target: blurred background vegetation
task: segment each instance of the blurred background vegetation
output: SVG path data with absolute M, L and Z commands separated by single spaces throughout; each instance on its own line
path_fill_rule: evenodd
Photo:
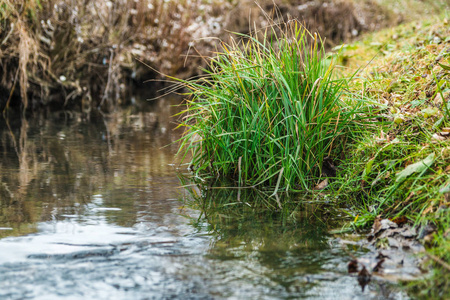
M 0 109 L 11 107 L 34 110 L 43 107 L 62 108 L 86 111 L 99 106 L 105 111 L 109 111 L 118 105 L 127 104 L 129 86 L 140 85 L 147 79 L 161 79 L 163 74 L 186 78 L 201 74 L 206 64 L 204 57 L 213 55 L 221 40 L 229 40 L 230 32 L 247 33 L 254 28 L 261 28 L 268 25 L 267 12 L 274 20 L 294 18 L 301 20 L 312 31 L 316 31 L 326 38 L 325 45 L 329 47 L 358 37 L 363 33 L 441 12 L 449 7 L 449 0 L 399 0 L 395 1 L 375 0 L 274 0 L 181 0 L 141 0 L 90 1 L 84 0 L 0 0 Z M 155 89 L 154 85 L 146 85 L 147 89 Z

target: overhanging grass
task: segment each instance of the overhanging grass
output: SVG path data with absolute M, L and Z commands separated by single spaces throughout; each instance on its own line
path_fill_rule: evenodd
M 190 98 L 187 102 L 186 117 L 181 125 L 187 127 L 187 132 L 181 140 L 180 153 L 193 152 L 192 166 L 198 176 L 222 177 L 235 180 L 240 186 L 264 185 L 279 190 L 308 189 L 312 187 L 314 177 L 320 177 L 323 158 L 342 147 L 343 139 L 361 119 L 357 113 L 363 106 L 363 102 L 352 99 L 351 105 L 340 100 L 348 80 L 333 78 L 334 65 L 327 60 L 318 36 L 313 36 L 297 22 L 291 21 L 281 27 L 274 27 L 264 32 L 261 41 L 253 35 L 242 35 L 242 43 L 233 41 L 229 44 L 223 44 L 222 51 L 210 60 L 209 76 L 195 81 L 182 81 L 190 91 Z

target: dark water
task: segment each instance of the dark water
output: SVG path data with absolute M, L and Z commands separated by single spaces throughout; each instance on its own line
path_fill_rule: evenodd
M 180 100 L 167 98 L 150 103 L 137 102 L 135 106 L 106 116 L 96 113 L 89 115 L 59 112 L 30 117 L 26 120 L 16 117 L 0 120 L 0 299 L 382 299 L 407 299 L 405 295 L 381 280 L 375 280 L 362 292 L 355 277 L 347 274 L 348 254 L 361 255 L 365 252 L 356 246 L 348 247 L 326 233 L 339 225 L 339 212 L 326 205 L 292 199 L 291 209 L 272 212 L 265 209 L 268 198 L 254 191 L 215 189 L 200 192 L 195 186 L 180 187 L 189 183 L 182 175 L 185 169 L 174 156 L 178 147 L 172 143 L 181 135 L 170 117 L 179 109 L 171 106 Z

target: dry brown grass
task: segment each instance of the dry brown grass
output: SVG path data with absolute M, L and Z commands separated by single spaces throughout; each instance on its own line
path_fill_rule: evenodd
M 295 18 L 304 22 L 311 31 L 318 31 L 326 40 L 326 45 L 331 46 L 359 35 L 365 31 L 370 31 L 399 22 L 404 19 L 403 14 L 388 10 L 384 0 L 318 0 L 314 1 L 298 0 L 259 0 L 259 6 L 252 0 L 180 0 L 144 0 L 140 1 L 128 0 L 97 1 L 79 0 L 0 0 L 0 64 L 2 72 L 0 76 L 0 109 L 10 106 L 35 109 L 40 106 L 73 107 L 89 108 L 99 106 L 104 110 L 109 110 L 126 101 L 123 95 L 129 83 L 158 77 L 157 73 L 137 61 L 139 59 L 161 73 L 185 78 L 202 73 L 201 68 L 206 66 L 203 56 L 212 56 L 220 40 L 228 40 L 229 31 L 247 33 L 250 28 L 259 28 L 269 25 L 264 11 L 273 13 L 274 20 Z M 413 0 L 401 0 L 406 3 Z
M 228 22 L 230 31 L 245 33 L 249 33 L 249 23 L 264 26 L 269 24 L 264 12 L 268 12 L 277 21 L 281 22 L 288 19 L 296 19 L 302 21 L 311 32 L 318 32 L 321 36 L 326 37 L 326 46 L 332 46 L 355 37 L 366 31 L 372 31 L 394 23 L 388 11 L 374 3 L 368 1 L 364 1 L 356 3 L 348 0 L 326 1 L 328 0 L 312 1 L 279 1 L 265 0 L 259 1 L 259 6 L 255 4 L 252 0 L 240 1 L 234 9 L 234 13 L 230 14 Z M 375 19 L 383 16 L 382 21 Z
M 26 0 L 20 1 L 0 0 L 1 25 L 0 38 L 0 63 L 2 67 L 1 84 L 3 90 L 12 92 L 0 98 L 0 107 L 21 104 L 25 108 L 29 106 L 36 108 L 41 105 L 55 104 L 59 106 L 70 106 L 78 103 L 80 99 L 89 106 L 100 105 L 107 110 L 120 103 L 120 97 L 126 80 L 143 70 L 136 62 L 135 58 L 140 58 L 156 69 L 168 74 L 177 74 L 184 69 L 182 54 L 187 52 L 193 35 L 187 31 L 195 18 L 192 12 L 198 10 L 198 1 L 165 1 L 161 0 L 147 1 L 120 0 L 103 2 L 79 0 L 54 0 L 44 1 Z

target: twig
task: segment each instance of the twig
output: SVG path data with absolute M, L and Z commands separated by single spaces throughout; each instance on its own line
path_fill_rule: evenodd
M 14 29 L 15 25 L 14 23 L 11 23 L 11 28 L 9 32 L 3 41 L 2 40 L 1 46 L 2 46 L 6 43 Z
M 109 94 L 110 85 L 112 72 L 112 67 L 114 55 L 114 50 L 112 49 L 110 49 L 111 54 L 110 57 L 108 72 L 108 78 L 107 82 L 102 99 L 98 107 L 100 109 L 104 102 L 107 98 Z
M 436 262 L 449 271 L 450 271 L 450 265 L 438 257 L 432 254 L 425 252 L 425 254 Z
M 16 85 L 19 72 L 20 68 L 17 68 L 17 69 L 14 80 L 13 85 L 10 92 L 9 96 L 4 109 L 3 111 L 3 115 L 4 117 L 6 112 L 9 108 L 9 105 L 13 95 Z

